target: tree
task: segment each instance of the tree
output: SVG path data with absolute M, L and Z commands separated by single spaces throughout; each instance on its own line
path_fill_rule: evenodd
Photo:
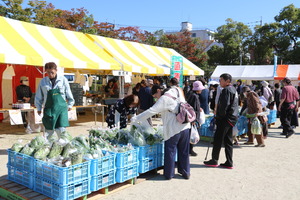
M 4 5 L 0 5 L 0 14 L 5 17 L 22 21 L 31 22 L 31 17 L 32 13 L 30 8 L 23 9 L 22 6 L 23 0 L 2 0 L 2 1 Z
M 217 32 L 214 36 L 217 42 L 223 45 L 223 47 L 213 47 L 207 52 L 209 57 L 209 64 L 214 65 L 221 65 L 219 64 L 228 65 L 241 64 L 241 57 L 244 64 L 247 60 L 245 54 L 248 53 L 248 39 L 252 36 L 252 32 L 249 27 L 240 22 L 236 22 L 229 18 L 226 20 L 226 24 L 221 26 L 217 28 Z

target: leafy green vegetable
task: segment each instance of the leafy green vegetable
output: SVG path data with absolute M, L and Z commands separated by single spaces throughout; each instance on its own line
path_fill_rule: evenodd
M 53 143 L 49 154 L 48 157 L 49 159 L 50 157 L 50 159 L 58 156 L 62 153 L 63 149 L 63 147 L 60 143 L 56 141 L 56 142 Z
M 76 153 L 73 153 L 70 155 L 71 159 L 72 166 L 73 165 L 79 164 L 83 162 L 83 154 L 79 152 L 74 152 Z
M 24 146 L 23 149 L 19 152 L 22 153 L 23 153 L 23 154 L 31 156 L 35 150 L 34 148 L 31 148 L 28 144 Z
M 12 151 L 19 152 L 22 150 L 23 147 L 24 146 L 19 143 L 16 143 L 14 144 L 13 145 L 11 148 Z
M 45 160 L 47 156 L 50 152 L 50 147 L 47 145 L 43 145 L 45 146 L 41 146 L 34 154 L 34 158 L 41 160 Z
M 46 144 L 47 143 L 46 139 L 42 136 L 38 136 L 36 137 L 32 140 L 31 141 L 29 145 L 31 147 L 37 149 L 42 146 Z

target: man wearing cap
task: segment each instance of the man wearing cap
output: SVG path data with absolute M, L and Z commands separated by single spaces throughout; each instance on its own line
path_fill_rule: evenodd
M 23 75 L 20 79 L 20 85 L 16 87 L 17 100 L 23 102 L 23 103 L 27 103 L 29 102 L 31 97 L 32 97 L 32 93 L 30 87 L 28 86 L 29 84 L 28 78 L 24 76 Z M 25 129 L 27 127 L 26 116 L 27 113 L 26 112 L 22 112 L 22 117 L 24 124 Z
M 199 131 L 200 125 L 200 112 L 204 112 L 203 111 L 200 105 L 199 95 L 204 88 L 205 90 L 205 88 L 202 83 L 203 82 L 197 81 L 196 80 L 193 84 L 192 92 L 187 100 L 187 101 L 194 109 L 196 114 L 196 118 L 194 122 L 191 123 L 196 126 Z M 189 152 L 191 156 L 197 156 L 197 153 L 193 151 L 193 144 L 190 144 L 190 152 Z
M 38 87 L 35 98 L 35 105 L 40 116 L 43 108 L 43 116 L 42 121 L 45 128 L 45 137 L 49 137 L 53 134 L 55 129 L 58 136 L 65 131 L 65 127 L 69 127 L 68 114 L 74 104 L 74 100 L 69 84 L 68 80 L 62 75 L 57 75 L 57 66 L 54 62 L 50 62 L 45 64 L 45 69 L 48 76 L 42 79 Z
M 138 114 L 139 114 L 150 108 L 154 103 L 153 96 L 151 94 L 151 89 L 153 85 L 153 80 L 151 79 L 147 79 L 147 81 L 143 82 L 141 82 L 141 86 L 142 86 L 138 94 L 138 95 L 140 102 L 140 106 L 138 110 Z M 150 117 L 148 120 L 148 121 L 150 125 L 152 125 L 152 121 Z
M 289 78 L 285 78 L 282 82 L 284 86 L 282 90 L 280 103 L 278 109 L 279 112 L 280 110 L 280 120 L 283 127 L 283 130 L 282 135 L 286 135 L 286 139 L 287 138 L 294 134 L 294 131 L 291 126 L 291 120 L 294 110 L 298 113 L 299 99 L 299 94 L 295 87 L 291 84 L 291 80 Z

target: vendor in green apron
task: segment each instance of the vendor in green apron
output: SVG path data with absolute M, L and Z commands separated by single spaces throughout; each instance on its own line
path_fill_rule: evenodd
M 73 96 L 67 79 L 62 75 L 57 75 L 57 66 L 54 62 L 50 62 L 45 64 L 45 70 L 48 76 L 41 80 L 35 97 L 35 105 L 40 116 L 43 108 L 43 116 L 42 121 L 45 128 L 45 137 L 51 136 L 55 131 L 58 136 L 65 131 L 65 127 L 69 126 L 68 113 L 71 109 L 74 104 Z

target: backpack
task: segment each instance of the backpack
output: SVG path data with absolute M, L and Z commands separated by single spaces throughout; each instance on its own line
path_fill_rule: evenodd
M 196 117 L 196 114 L 192 106 L 186 102 L 179 102 L 178 110 L 176 116 L 177 121 L 182 124 L 183 124 L 195 121 Z M 180 99 L 179 98 L 179 92 L 177 88 L 176 88 L 178 92 L 178 96 L 177 98 L 172 96 L 168 94 L 164 94 L 174 100 Z

